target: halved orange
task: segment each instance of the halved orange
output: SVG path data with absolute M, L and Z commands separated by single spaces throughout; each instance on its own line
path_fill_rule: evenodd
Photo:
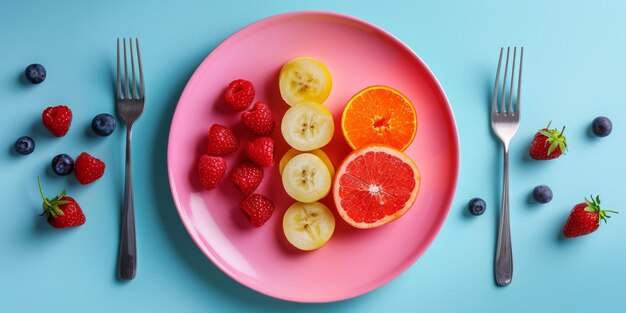
M 419 169 L 409 157 L 401 151 L 385 145 L 371 144 L 350 153 L 337 170 L 333 186 L 333 196 L 337 211 L 346 222 L 355 227 L 364 229 L 377 227 L 396 220 L 408 211 L 416 200 L 421 180 Z
M 347 142 L 354 150 L 362 146 L 375 143 L 388 145 L 403 151 L 409 146 L 415 137 L 417 126 L 417 119 L 415 110 L 410 100 L 399 91 L 387 86 L 370 86 L 353 96 L 348 102 L 343 111 L 341 124 L 343 133 Z

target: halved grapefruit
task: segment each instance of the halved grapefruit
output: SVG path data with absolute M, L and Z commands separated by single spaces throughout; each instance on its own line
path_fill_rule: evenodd
M 421 178 L 419 170 L 413 161 L 404 153 L 392 147 L 384 145 L 372 144 L 364 147 L 349 154 L 337 170 L 333 186 L 333 197 L 338 213 L 346 222 L 355 227 L 364 229 L 378 227 L 398 219 L 411 208 L 418 194 Z

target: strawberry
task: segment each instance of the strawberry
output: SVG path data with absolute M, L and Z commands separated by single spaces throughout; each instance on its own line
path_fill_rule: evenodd
M 266 136 L 272 133 L 275 124 L 273 118 L 272 113 L 268 105 L 264 103 L 259 101 L 253 105 L 252 109 L 246 112 L 242 113 L 241 117 L 241 121 L 245 128 L 251 133 L 258 136 Z
M 255 163 L 261 166 L 268 167 L 273 166 L 274 162 L 274 140 L 269 137 L 261 137 L 253 140 L 246 145 L 245 152 L 248 158 Z
M 235 186 L 243 195 L 247 195 L 255 191 L 261 182 L 264 176 L 263 169 L 259 166 L 249 161 L 244 161 L 236 166 L 230 173 L 230 179 Z
M 562 155 L 567 149 L 566 137 L 563 134 L 565 128 L 564 126 L 560 133 L 557 129 L 549 129 L 550 122 L 547 127 L 538 131 L 532 140 L 529 153 L 532 158 L 538 160 L 548 160 L 555 159 Z
M 75 162 L 74 169 L 75 176 L 79 182 L 84 185 L 92 183 L 98 179 L 103 176 L 105 169 L 105 163 L 98 159 L 83 151 L 77 158 Z
M 43 200 L 42 206 L 44 211 L 41 215 L 45 215 L 49 224 L 55 228 L 66 228 L 79 226 L 85 223 L 86 219 L 78 203 L 73 198 L 66 196 L 66 192 L 65 190 L 55 197 L 51 199 L 46 198 L 43 193 L 40 178 L 38 177 L 39 190 Z
M 274 210 L 274 205 L 269 199 L 262 195 L 254 193 L 243 199 L 240 203 L 240 207 L 242 211 L 251 223 L 253 227 L 259 227 L 266 223 L 270 218 Z
M 239 140 L 231 129 L 219 124 L 214 124 L 210 127 L 208 138 L 209 136 L 208 144 L 207 153 L 212 156 L 223 156 L 231 153 L 237 150 L 239 146 Z
M 602 219 L 606 224 L 606 219 L 611 217 L 607 215 L 607 212 L 618 213 L 617 211 L 605 210 L 601 210 L 599 195 L 594 199 L 593 194 L 590 199 L 585 198 L 585 202 L 575 205 L 570 214 L 563 228 L 563 235 L 568 238 L 586 235 L 591 233 L 598 229 Z
M 229 83 L 224 96 L 227 103 L 233 110 L 238 111 L 243 111 L 247 109 L 254 99 L 255 95 L 255 91 L 254 87 L 250 81 L 245 80 L 241 79 L 237 79 Z
M 206 155 L 202 155 L 199 161 L 197 169 L 200 181 L 201 187 L 206 190 L 210 190 L 214 189 L 224 176 L 226 171 L 227 165 L 225 160 L 221 157 L 217 157 Z
M 70 127 L 72 120 L 72 111 L 68 107 L 63 105 L 53 107 L 49 107 L 44 110 L 42 114 L 42 120 L 43 124 L 54 136 L 59 137 L 63 137 L 68 131 Z

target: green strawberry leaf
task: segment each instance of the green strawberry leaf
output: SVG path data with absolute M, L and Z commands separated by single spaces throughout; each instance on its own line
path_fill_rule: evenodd
M 55 217 L 59 216 L 63 216 L 64 214 L 64 212 L 57 206 L 56 205 L 53 209 L 54 214 L 52 215 L 56 215 Z
M 551 135 L 551 133 L 547 130 L 540 130 L 539 133 L 549 138 Z
M 66 200 L 59 200 L 64 197 L 66 193 L 65 189 L 58 195 L 52 199 L 46 198 L 43 193 L 40 177 L 38 177 L 38 183 L 40 194 L 43 200 L 42 205 L 43 211 L 42 215 L 44 215 L 47 217 L 51 216 L 54 218 L 65 215 L 60 206 L 70 203 L 70 201 Z
M 548 156 L 552 154 L 556 149 L 556 148 L 559 144 L 560 143 L 556 142 L 556 141 L 551 143 L 547 153 Z
M 599 196 L 595 196 L 595 200 L 593 195 L 589 195 L 591 200 L 586 199 L 585 197 L 585 202 L 587 205 L 584 210 L 588 212 L 593 212 L 598 213 L 598 225 L 600 225 L 601 221 L 604 221 L 606 225 L 608 218 L 612 218 L 606 213 L 613 213 L 618 214 L 619 212 L 618 211 L 608 210 L 602 210 L 600 207 L 600 200 Z

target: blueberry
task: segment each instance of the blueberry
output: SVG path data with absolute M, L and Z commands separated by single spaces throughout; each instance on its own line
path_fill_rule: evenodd
M 482 215 L 484 212 L 486 208 L 486 204 L 484 200 L 479 198 L 474 198 L 470 200 L 468 204 L 468 208 L 471 214 L 476 215 Z
M 35 148 L 35 143 L 33 139 L 31 137 L 27 136 L 23 136 L 18 139 L 15 143 L 15 148 L 16 152 L 23 155 L 27 155 L 33 152 Z
M 610 119 L 606 117 L 602 116 L 595 118 L 592 123 L 592 129 L 594 134 L 599 137 L 605 137 L 609 135 L 611 133 L 612 129 L 612 123 Z
M 552 190 L 548 186 L 544 185 L 537 185 L 533 190 L 533 196 L 536 201 L 544 204 L 549 202 L 552 200 L 553 196 Z
M 74 167 L 74 161 L 69 155 L 65 154 L 59 154 L 53 158 L 51 165 L 53 171 L 58 175 L 64 176 L 68 175 L 73 171 Z
M 42 65 L 38 64 L 30 64 L 25 70 L 25 75 L 28 81 L 33 84 L 39 84 L 43 82 L 45 80 L 46 76 L 46 71 L 45 69 Z
M 115 130 L 116 126 L 116 119 L 110 114 L 106 113 L 102 113 L 95 116 L 92 121 L 91 126 L 93 130 L 97 135 L 102 136 L 109 136 Z

